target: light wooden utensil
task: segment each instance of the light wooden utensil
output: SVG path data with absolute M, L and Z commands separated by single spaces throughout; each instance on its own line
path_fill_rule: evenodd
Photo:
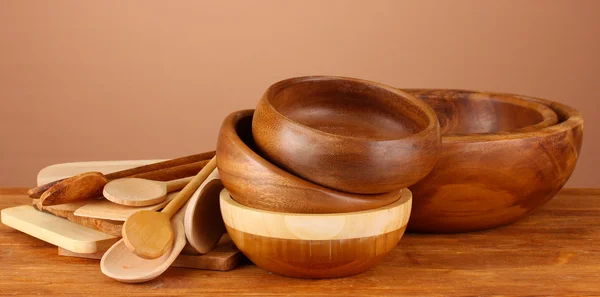
M 216 167 L 216 159 L 214 156 L 210 161 L 161 212 L 147 211 L 139 211 L 130 216 L 123 225 L 123 241 L 128 248 L 134 253 L 140 257 L 148 259 L 155 259 L 160 257 L 166 253 L 172 245 L 173 241 L 173 232 L 171 224 L 169 220 L 188 200 L 193 193 Z M 181 224 L 181 229 L 183 233 L 183 224 Z
M 193 177 L 188 177 L 165 182 L 137 178 L 124 178 L 111 181 L 104 186 L 103 192 L 103 196 L 108 200 L 115 203 L 127 206 L 145 206 L 154 205 L 159 203 L 165 201 L 168 193 L 182 189 L 186 185 L 191 181 Z
M 171 265 L 171 267 L 175 267 L 196 269 L 222 271 L 228 271 L 236 267 L 243 257 L 241 253 L 233 243 L 228 235 L 224 233 L 216 248 L 207 253 L 202 255 L 192 254 L 184 254 L 185 248 L 182 252 Z M 58 247 L 58 255 L 61 256 L 74 257 L 100 260 L 106 251 L 104 251 L 88 254 L 75 253 L 65 249 Z
M 204 254 L 214 249 L 225 230 L 225 228 L 221 214 L 219 204 L 219 196 L 223 186 L 219 177 L 218 171 L 216 168 L 207 178 L 191 197 L 187 206 L 184 219 L 184 224 L 186 236 L 189 243 L 197 253 Z
M 114 170 L 107 169 L 106 171 L 98 172 L 106 181 L 127 177 L 143 177 L 138 175 L 153 172 L 159 170 L 191 164 L 210 159 L 215 155 L 215 152 L 208 152 L 174 159 L 151 164 L 142 164 L 141 166 L 110 173 L 105 176 L 103 173 Z M 59 177 L 58 179 L 48 183 L 38 186 L 29 190 L 28 195 L 32 198 L 41 198 L 42 194 L 56 185 L 60 184 L 64 181 Z M 43 169 L 45 175 L 61 175 L 65 173 L 60 169 L 63 166 L 56 166 L 59 168 Z M 194 175 L 192 174 L 176 177 L 172 177 L 172 172 L 168 171 L 168 178 L 165 180 L 169 180 Z M 87 188 L 91 191 L 97 188 Z M 84 170 L 78 173 L 81 174 L 86 172 Z M 151 178 L 158 180 L 164 180 L 162 179 Z M 79 163 L 74 163 L 71 165 L 76 165 Z M 38 175 L 38 181 L 41 179 Z
M 136 283 L 148 281 L 157 277 L 170 267 L 182 251 L 187 243 L 183 225 L 183 221 L 185 209 L 190 203 L 186 203 L 181 210 L 177 211 L 169 223 L 173 231 L 174 243 L 170 245 L 165 253 L 154 259 L 150 259 L 140 258 L 130 250 L 125 241 L 124 238 L 120 240 L 107 250 L 100 261 L 101 270 L 106 276 L 122 282 L 132 283 Z
M 15 207 L 3 209 L 1 212 L 1 220 L 3 224 L 37 238 L 52 244 L 77 253 L 93 253 L 104 250 L 115 242 L 119 238 L 80 225 L 47 213 L 36 210 L 32 205 L 23 205 Z
M 84 201 L 85 204 L 74 211 L 74 216 L 124 222 L 129 216 L 138 211 L 144 210 L 155 211 L 161 209 L 169 203 L 179 192 L 173 192 L 168 194 L 167 195 L 165 201 L 159 203 L 154 205 L 137 207 L 121 205 L 104 199 L 88 201 Z M 119 236 L 121 235 L 121 231 L 119 231 Z
M 55 184 L 49 188 L 41 195 L 40 200 L 44 206 L 53 205 L 91 199 L 101 197 L 104 186 L 112 179 L 99 172 L 86 172 L 63 180 Z M 210 160 L 202 160 L 202 161 L 165 168 L 139 174 L 135 174 L 129 177 L 140 178 L 163 181 L 167 181 L 192 176 L 198 173 Z M 45 185 L 37 188 L 43 188 L 47 185 Z
M 129 250 L 124 239 L 120 240 L 105 252 L 100 263 L 101 270 L 106 276 L 122 282 L 131 283 L 138 283 L 148 281 L 157 277 L 165 271 L 175 260 L 179 255 L 186 243 L 185 233 L 182 221 L 174 219 L 170 227 L 174 232 L 174 244 L 169 246 L 168 250 L 157 258 L 153 259 L 146 259 L 138 257 Z

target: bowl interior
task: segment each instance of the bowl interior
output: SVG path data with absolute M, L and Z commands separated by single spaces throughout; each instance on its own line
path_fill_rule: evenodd
M 513 97 L 473 92 L 452 92 L 450 96 L 440 92 L 436 93 L 416 94 L 416 96 L 426 102 L 435 112 L 440 124 L 442 135 L 456 135 L 513 132 L 542 123 L 546 120 L 546 115 L 553 112 L 542 105 Z M 555 119 L 547 123 L 552 124 L 557 123 Z
M 429 125 L 426 114 L 410 103 L 398 93 L 375 84 L 357 81 L 331 78 L 313 79 L 309 78 L 290 81 L 284 84 L 276 84 L 267 97 L 268 102 L 277 111 L 292 121 L 311 128 L 324 132 L 337 135 L 379 139 L 396 139 L 408 136 L 419 132 Z

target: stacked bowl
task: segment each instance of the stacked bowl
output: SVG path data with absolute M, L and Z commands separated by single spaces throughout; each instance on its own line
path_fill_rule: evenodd
M 309 278 L 324 278 L 345 276 L 359 273 L 376 265 L 397 243 L 404 233 L 411 211 L 412 195 L 408 187 L 425 177 L 436 165 L 441 145 L 439 124 L 433 110 L 413 95 L 385 85 L 357 79 L 334 77 L 302 77 L 285 80 L 272 85 L 265 93 L 255 110 L 246 110 L 233 113 L 224 120 L 217 144 L 217 159 L 220 177 L 226 189 L 221 193 L 221 210 L 228 232 L 240 250 L 257 265 L 265 269 L 282 275 Z
M 550 200 L 562 187 L 573 172 L 583 140 L 583 120 L 579 112 L 563 104 L 536 98 L 508 94 L 460 90 L 397 89 L 373 82 L 349 78 L 314 76 L 287 79 L 269 87 L 254 110 L 244 110 L 232 113 L 223 122 L 217 144 L 217 164 L 224 188 L 220 198 L 222 216 L 229 234 L 240 250 L 259 267 L 282 275 L 306 278 L 329 278 L 357 274 L 375 266 L 397 243 L 406 231 L 441 233 L 476 231 L 512 223 Z
M 410 188 L 415 197 L 412 213 L 408 229 L 412 231 L 438 233 L 478 231 L 511 223 L 528 214 L 554 197 L 567 181 L 575 167 L 583 141 L 583 119 L 580 113 L 574 109 L 559 103 L 537 98 L 509 94 L 461 90 L 422 90 L 412 89 L 407 91 L 425 102 L 435 110 L 441 126 L 442 136 L 442 149 L 439 161 L 430 174 Z

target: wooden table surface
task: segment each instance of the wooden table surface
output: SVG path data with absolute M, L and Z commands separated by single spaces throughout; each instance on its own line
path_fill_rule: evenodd
M 406 234 L 395 250 L 389 253 L 381 264 L 373 269 L 357 276 L 328 280 L 307 280 L 288 278 L 269 273 L 247 263 L 229 272 L 204 271 L 170 267 L 161 277 L 143 284 L 123 284 L 108 278 L 101 273 L 98 260 L 71 258 L 58 256 L 56 247 L 0 224 L 0 295 L 111 295 L 143 296 L 154 295 L 246 295 L 270 296 L 279 295 L 341 296 L 429 295 L 448 296 L 471 295 L 526 295 L 530 296 L 551 295 L 600 296 L 600 189 L 567 189 L 533 214 L 512 225 L 476 233 L 440 235 Z M 23 189 L 0 189 L 0 209 L 30 203 Z

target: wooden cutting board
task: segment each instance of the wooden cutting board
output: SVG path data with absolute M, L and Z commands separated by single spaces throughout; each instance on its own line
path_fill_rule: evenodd
M 233 243 L 226 233 L 221 239 L 217 247 L 208 253 L 202 255 L 180 254 L 171 266 L 176 267 L 223 271 L 227 271 L 236 267 L 243 257 L 241 253 Z M 60 247 L 58 249 L 58 255 L 63 256 L 75 257 L 93 259 L 101 259 L 105 251 L 101 251 L 90 254 L 75 253 Z
M 36 210 L 32 205 L 23 205 L 15 207 L 3 209 L 1 212 L 1 220 L 3 224 L 27 234 L 52 244 L 77 253 L 93 253 L 105 250 L 118 240 L 118 237 L 107 234 L 72 222 L 48 213 Z

